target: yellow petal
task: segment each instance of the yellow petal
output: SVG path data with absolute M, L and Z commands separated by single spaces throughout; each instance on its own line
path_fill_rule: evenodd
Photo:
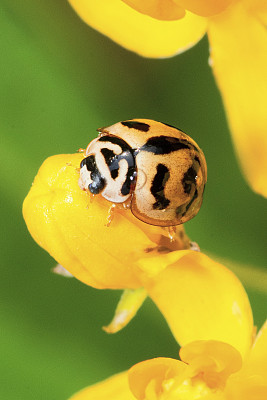
M 145 258 L 141 258 L 136 262 L 140 270 L 138 274 L 140 278 L 144 280 L 145 283 L 147 279 L 153 278 L 157 279 L 157 275 L 167 267 L 167 266 L 176 262 L 186 255 L 191 253 L 191 251 L 185 250 L 178 250 L 180 251 L 175 251 L 164 253 L 166 254 L 155 255 L 149 254 L 151 255 Z
M 135 398 L 132 394 L 129 388 L 128 381 L 128 371 L 115 375 L 108 379 L 104 381 L 84 389 L 72 396 L 69 400 L 135 400 Z
M 209 388 L 217 389 L 225 387 L 228 377 L 232 374 L 240 370 L 242 366 L 242 359 L 239 352 L 229 344 L 222 342 L 210 340 L 206 341 L 196 341 L 188 344 L 180 349 L 180 359 L 189 365 L 193 376 L 201 375 L 201 379 L 206 383 Z
M 230 399 L 255 400 L 263 400 L 267 399 L 267 321 L 265 323 L 259 332 L 251 349 L 244 362 L 242 370 L 237 374 L 231 376 L 227 384 L 226 391 Z
M 210 20 L 208 33 L 211 47 L 211 63 L 218 86 L 221 92 L 236 150 L 245 174 L 252 188 L 258 193 L 267 197 L 267 116 L 266 110 L 267 104 L 267 31 L 260 18 L 248 11 L 243 2 L 239 2 L 220 15 Z
M 132 319 L 136 314 L 139 309 L 142 305 L 147 296 L 146 292 L 143 288 L 139 288 L 134 290 L 130 289 L 126 289 L 123 293 L 119 302 L 116 309 L 115 314 L 111 322 L 108 326 L 102 328 L 108 333 L 115 333 L 119 331 L 127 325 Z
M 126 4 L 127 4 L 136 10 L 141 13 L 152 17 L 161 20 L 174 20 L 182 18 L 185 14 L 185 10 L 181 7 L 180 7 L 171 0 L 145 0 L 147 1 L 139 0 L 121 0 Z
M 241 373 L 239 372 L 231 376 L 228 381 L 225 391 L 226 397 L 227 400 L 267 400 L 267 389 L 266 378 L 264 382 L 264 380 L 258 376 L 254 374 L 249 376 L 245 375 L 244 374 L 242 369 Z
M 154 276 L 140 275 L 144 286 L 150 296 L 164 315 L 177 341 L 183 345 L 195 340 L 217 340 L 228 343 L 240 351 L 243 356 L 248 352 L 252 341 L 253 327 L 253 321 L 251 309 L 246 293 L 240 282 L 233 273 L 222 265 L 215 262 L 200 252 L 192 251 L 179 251 L 177 255 L 178 262 L 174 260 L 174 253 L 169 253 L 170 261 L 169 266 Z M 149 259 L 139 260 L 146 268 Z M 183 252 L 185 257 L 180 257 Z
M 177 21 L 160 21 L 143 14 L 135 10 L 120 0 L 96 0 L 92 1 L 84 0 L 69 0 L 69 2 L 77 13 L 86 23 L 107 36 L 124 47 L 146 57 L 168 57 L 183 51 L 191 47 L 200 40 L 206 31 L 207 22 L 206 19 L 187 12 L 185 17 Z
M 134 217 L 129 209 L 115 208 L 112 223 L 107 226 L 111 203 L 100 195 L 92 198 L 78 186 L 79 168 L 83 155 L 79 154 L 72 155 L 59 155 L 48 158 L 42 165 L 24 202 L 23 213 L 29 231 L 38 244 L 50 253 L 57 261 L 61 265 L 74 276 L 87 284 L 97 288 L 104 288 L 133 289 L 142 286 L 136 274 L 137 268 L 136 264 L 141 257 L 150 257 L 154 254 L 158 256 L 169 250 L 176 250 L 189 242 L 182 225 L 177 227 L 177 233 L 172 243 L 169 238 L 167 229 L 147 224 Z
M 134 262 L 147 253 L 152 254 L 158 243 L 170 242 L 165 229 L 143 223 L 134 217 L 130 210 L 115 210 L 113 219 L 110 226 L 106 226 L 109 210 L 111 203 L 102 198 L 102 196 L 97 196 L 91 201 L 88 193 L 82 191 L 77 184 L 79 176 L 77 169 L 83 156 L 79 154 L 72 155 L 60 155 L 48 158 L 41 167 L 36 177 L 32 187 L 24 202 L 23 209 L 24 218 L 31 234 L 38 244 L 46 250 L 68 271 L 83 282 L 97 288 L 135 288 L 140 287 L 140 283 L 135 274 L 134 267 Z M 128 238 L 134 238 L 134 242 Z
M 261 376 L 264 380 L 264 381 L 267 386 L 267 320 L 259 332 L 254 343 L 246 363 L 245 369 L 247 375 L 256 375 Z
M 267 22 L 267 4 L 266 0 L 243 0 L 246 8 L 248 12 L 252 13 L 252 14 L 257 16 L 266 26 Z
M 169 380 L 173 378 L 179 379 L 179 374 L 182 378 L 187 368 L 186 364 L 174 359 L 168 358 L 163 358 L 159 357 L 161 358 L 157 358 L 138 363 L 129 370 L 129 386 L 131 390 L 135 397 L 139 400 L 144 400 L 148 386 L 153 382 L 153 390 L 156 395 L 160 398 L 160 394 L 162 389 L 162 385 L 164 381 Z
M 174 2 L 192 12 L 202 16 L 211 16 L 219 13 L 226 9 L 232 3 L 238 0 L 174 0 Z

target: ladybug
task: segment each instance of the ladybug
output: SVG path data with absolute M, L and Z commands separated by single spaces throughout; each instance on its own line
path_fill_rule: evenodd
M 109 201 L 115 204 L 127 204 L 135 217 L 148 224 L 166 227 L 182 224 L 194 217 L 198 212 L 202 203 L 202 199 L 207 176 L 206 160 L 203 153 L 194 140 L 182 131 L 170 125 L 152 120 L 146 119 L 133 119 L 120 122 L 108 127 L 98 129 L 99 136 L 90 142 L 85 151 L 85 156 L 80 165 L 80 175 L 79 184 L 81 189 L 88 191 L 94 195 L 100 194 Z

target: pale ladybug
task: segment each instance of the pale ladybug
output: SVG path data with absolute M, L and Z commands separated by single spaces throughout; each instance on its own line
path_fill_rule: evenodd
M 85 157 L 80 164 L 80 175 L 79 184 L 82 190 L 87 190 L 94 195 L 101 194 L 104 198 L 113 203 L 128 203 L 134 216 L 148 224 L 167 227 L 182 224 L 194 217 L 198 212 L 200 208 L 207 176 L 206 161 L 203 153 L 196 143 L 187 135 L 179 129 L 163 123 L 147 119 L 133 119 L 120 122 L 108 127 L 98 129 L 99 136 L 90 143 L 84 153 Z

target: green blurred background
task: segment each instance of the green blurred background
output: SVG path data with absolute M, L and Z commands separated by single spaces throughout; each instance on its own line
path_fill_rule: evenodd
M 55 261 L 36 245 L 28 233 L 21 214 L 22 202 L 40 165 L 46 157 L 59 153 L 71 153 L 84 146 L 94 137 L 96 128 L 134 117 L 152 118 L 177 126 L 193 136 L 205 152 L 208 164 L 208 183 L 202 209 L 198 216 L 186 225 L 187 233 L 205 250 L 220 257 L 233 261 L 235 270 L 247 288 L 255 316 L 255 323 L 260 327 L 266 316 L 267 281 L 266 276 L 267 231 L 266 227 L 267 201 L 253 193 L 246 184 L 240 172 L 234 153 L 220 97 L 208 64 L 208 45 L 206 37 L 194 48 L 179 56 L 163 60 L 144 59 L 121 48 L 83 23 L 76 15 L 65 0 L 32 1 L 1 0 L 1 19 L 0 111 L 1 153 L 0 159 L 1 212 L 0 365 L 0 398 L 6 400 L 63 400 L 79 389 L 129 367 L 138 361 L 157 356 L 177 356 L 177 346 L 163 318 L 152 303 L 147 301 L 131 324 L 115 336 L 106 335 L 101 329 L 110 319 L 121 292 L 95 290 L 74 279 L 65 279 L 50 273 Z

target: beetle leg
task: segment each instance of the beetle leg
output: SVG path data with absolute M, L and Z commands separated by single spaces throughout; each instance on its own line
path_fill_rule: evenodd
M 82 189 L 87 192 L 89 196 L 90 203 L 92 203 L 95 196 L 95 195 L 90 192 L 85 190 L 86 189 Z M 90 206 L 89 204 L 89 202 L 86 207 L 88 210 Z
M 114 217 L 114 211 L 116 206 L 117 205 L 113 203 L 110 207 L 108 212 L 107 221 L 107 222 L 106 226 L 109 227 Z
M 168 235 L 170 239 L 171 242 L 175 240 L 174 239 L 176 232 L 176 226 L 171 226 L 167 227 L 168 231 Z
M 122 209 L 126 210 L 130 209 L 131 205 L 131 199 L 132 201 L 131 196 L 130 198 L 123 202 L 124 203 L 121 203 L 117 204 L 122 206 Z

